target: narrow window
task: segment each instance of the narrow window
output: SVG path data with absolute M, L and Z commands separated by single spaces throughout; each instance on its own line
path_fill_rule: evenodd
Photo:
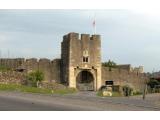
M 83 57 L 83 62 L 85 62 L 85 57 Z
M 87 57 L 83 57 L 83 62 L 87 63 L 89 60 L 89 58 Z
M 88 62 L 88 57 L 86 57 L 86 62 Z

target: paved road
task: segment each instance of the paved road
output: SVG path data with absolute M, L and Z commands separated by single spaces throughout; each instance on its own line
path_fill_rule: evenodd
M 111 111 L 114 110 L 118 111 L 121 110 L 126 111 L 128 110 L 133 111 L 137 110 L 141 111 L 156 110 L 160 110 L 160 94 L 152 95 L 148 96 L 146 100 L 142 100 L 141 97 L 132 97 L 128 98 L 118 97 L 111 97 L 103 98 L 97 97 L 95 92 L 80 92 L 76 94 L 60 96 L 61 95 L 47 95 L 31 94 L 27 93 L 11 92 L 0 92 L 0 111 L 85 111 L 90 111 L 97 110 L 95 111 L 103 110 L 107 110 Z

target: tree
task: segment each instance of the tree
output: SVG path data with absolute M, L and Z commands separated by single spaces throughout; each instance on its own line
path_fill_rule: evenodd
M 156 85 L 160 85 L 160 82 L 154 79 L 152 79 L 146 84 L 148 85 L 152 88 L 155 88 Z
M 102 63 L 102 66 L 107 67 L 109 67 L 109 71 L 111 71 L 111 68 L 116 68 L 117 64 L 113 61 L 110 60 L 107 62 Z
M 32 86 L 37 87 L 38 87 L 40 82 L 44 80 L 44 73 L 42 71 L 36 70 L 38 71 L 35 71 L 28 73 L 27 78 L 27 80 L 31 82 Z

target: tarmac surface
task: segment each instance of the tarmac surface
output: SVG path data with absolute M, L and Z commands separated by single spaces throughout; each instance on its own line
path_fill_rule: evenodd
M 51 95 L 33 94 L 29 93 L 11 92 L 4 92 L 0 91 L 0 111 L 160 111 L 160 94 L 150 94 L 146 95 L 146 99 L 144 100 L 143 101 L 142 96 L 124 97 L 98 97 L 95 92 L 89 92 L 91 91 L 85 92 L 79 92 L 75 94 L 63 95 Z

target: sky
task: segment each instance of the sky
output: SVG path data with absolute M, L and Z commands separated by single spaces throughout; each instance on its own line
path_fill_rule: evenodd
M 66 10 L 64 9 L 58 10 L 6 10 L 0 9 L 0 57 L 6 57 L 15 58 L 19 57 L 30 58 L 47 58 L 51 59 L 60 58 L 61 50 L 61 42 L 64 35 L 70 32 L 93 34 L 94 33 L 93 22 L 95 17 L 96 25 L 96 34 L 101 34 L 102 47 L 101 45 L 102 55 L 102 62 L 112 60 L 118 64 L 130 64 L 134 67 L 139 66 L 144 66 L 144 71 L 147 72 L 160 71 L 160 65 L 159 63 L 160 59 L 160 14 L 155 11 L 143 11 L 120 9 L 92 10 Z

